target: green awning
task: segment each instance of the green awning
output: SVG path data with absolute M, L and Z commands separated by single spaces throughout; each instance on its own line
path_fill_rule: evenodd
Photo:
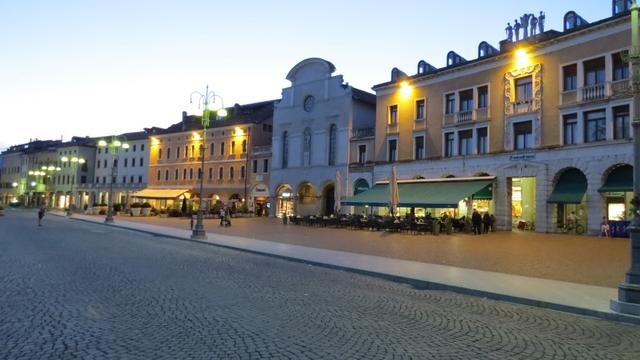
M 605 192 L 633 192 L 633 167 L 630 165 L 623 165 L 612 170 L 607 177 L 605 184 L 597 191 L 602 193 Z
M 366 206 L 364 205 L 383 207 L 388 206 L 389 198 L 388 184 L 378 184 L 367 190 L 360 192 L 353 196 L 341 201 L 341 205 L 346 206 Z
M 474 200 L 492 200 L 493 198 L 493 193 L 492 186 L 491 184 L 477 192 L 472 195 L 474 196 L 472 196 Z
M 546 203 L 565 204 L 580 204 L 587 189 L 587 180 L 584 174 L 580 170 L 573 168 L 562 173 L 555 186 L 553 191 L 549 197 Z
M 457 207 L 459 202 L 465 198 L 477 193 L 490 186 L 493 180 L 471 180 L 467 181 L 445 181 L 429 182 L 399 183 L 399 195 L 400 199 L 399 206 L 404 207 L 439 208 L 453 208 Z M 370 189 L 342 201 L 341 204 L 345 206 L 388 206 L 389 197 L 388 184 L 378 184 Z

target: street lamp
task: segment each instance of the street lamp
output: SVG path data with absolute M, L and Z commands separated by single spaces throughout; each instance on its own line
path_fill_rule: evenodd
M 235 127 L 235 136 L 240 138 L 246 136 L 246 145 L 247 146 L 243 147 L 245 158 L 244 184 L 244 198 L 241 200 L 246 207 L 248 196 L 247 198 L 248 185 L 249 167 L 250 145 L 250 129 L 248 126 L 247 128 L 246 134 L 241 127 Z M 254 209 L 255 207 L 255 198 L 254 200 Z
M 630 234 L 630 267 L 626 274 L 623 283 L 618 286 L 618 299 L 612 299 L 610 303 L 610 308 L 614 311 L 631 315 L 640 316 L 640 209 L 637 202 L 633 201 L 634 208 L 632 221 L 627 228 Z M 629 51 L 628 59 L 631 63 L 633 102 L 634 115 L 632 124 L 633 128 L 634 146 L 633 150 L 634 156 L 634 163 L 633 167 L 634 173 L 633 186 L 634 198 L 635 201 L 640 196 L 640 49 L 638 25 L 638 6 L 635 0 L 634 0 L 631 7 L 631 47 Z
M 70 189 L 71 197 L 69 200 L 69 210 L 68 214 L 70 215 L 72 202 L 73 202 L 74 207 L 77 207 L 77 198 L 74 193 L 74 186 L 78 178 L 77 169 L 78 164 L 82 165 L 86 163 L 86 161 L 84 158 L 74 157 L 69 158 L 69 157 L 64 156 L 60 159 L 62 163 L 69 163 L 73 171 L 73 176 Z
M 125 142 L 120 141 L 115 137 L 113 137 L 110 142 L 103 140 L 98 140 L 98 147 L 110 149 L 109 153 L 110 153 L 112 160 L 111 178 L 109 190 L 108 205 L 107 216 L 106 214 L 105 223 L 114 223 L 113 214 L 113 183 L 115 182 L 117 175 L 117 169 L 116 162 L 118 158 L 118 148 L 129 149 L 129 144 Z
M 199 205 L 197 215 L 197 221 L 193 229 L 191 237 L 193 239 L 198 239 L 202 240 L 207 238 L 203 222 L 203 198 L 204 166 L 204 160 L 206 137 L 206 130 L 210 121 L 210 116 L 212 111 L 209 107 L 210 104 L 215 104 L 215 99 L 218 98 L 221 104 L 221 107 L 214 111 L 217 119 L 224 118 L 227 114 L 222 97 L 209 90 L 207 85 L 204 93 L 196 91 L 192 92 L 190 96 L 190 103 L 193 103 L 194 96 L 196 97 L 198 104 L 198 109 L 202 108 L 202 115 L 201 122 L 203 127 L 202 132 L 200 151 L 201 161 L 201 167 L 199 171 L 200 179 Z

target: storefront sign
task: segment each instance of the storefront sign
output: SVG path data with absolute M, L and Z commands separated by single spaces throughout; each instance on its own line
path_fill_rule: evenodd
M 516 155 L 511 155 L 510 158 L 511 161 L 515 161 L 532 160 L 536 158 L 536 154 L 520 154 Z

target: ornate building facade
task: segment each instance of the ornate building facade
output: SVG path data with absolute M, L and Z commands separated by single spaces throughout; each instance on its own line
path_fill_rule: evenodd
M 286 78 L 291 82 L 291 86 L 282 90 L 282 97 L 275 106 L 270 187 L 273 201 L 274 215 L 326 215 L 333 214 L 335 210 L 335 193 L 337 173 L 339 173 L 341 198 L 346 195 L 353 176 L 349 167 L 351 149 L 350 140 L 352 133 L 364 129 L 372 131 L 375 120 L 375 97 L 371 94 L 355 88 L 344 82 L 342 75 L 332 75 L 335 70 L 334 65 L 324 59 L 310 58 L 300 62 L 291 69 Z
M 630 198 L 632 153 L 630 120 L 634 112 L 631 99 L 630 67 L 625 58 L 630 44 L 630 25 L 627 2 L 614 2 L 612 16 L 590 24 L 573 11 L 565 14 L 563 31 L 547 30 L 528 34 L 518 41 L 508 39 L 500 43 L 499 50 L 484 42 L 478 46 L 478 58 L 468 61 L 452 51 L 447 56 L 447 67 L 436 68 L 423 61 L 418 62 L 416 74 L 410 76 L 393 68 L 391 81 L 373 86 L 377 96 L 373 181 L 388 180 L 392 165 L 397 167 L 399 180 L 423 184 L 404 192 L 408 198 L 428 194 L 434 183 L 451 179 L 451 198 L 438 202 L 425 198 L 410 206 L 426 213 L 448 212 L 457 217 L 467 215 L 473 207 L 495 214 L 499 229 L 525 228 L 545 232 L 561 231 L 572 215 L 591 233 L 598 233 L 603 217 L 613 221 L 628 221 L 627 205 Z M 400 200 L 402 205 L 403 190 L 401 185 Z M 356 146 L 352 137 L 352 150 Z

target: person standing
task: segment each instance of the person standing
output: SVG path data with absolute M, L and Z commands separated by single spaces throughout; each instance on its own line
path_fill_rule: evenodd
M 489 211 L 485 212 L 482 219 L 484 228 L 483 229 L 484 234 L 488 234 L 491 224 L 491 218 L 488 212 Z
M 224 226 L 225 216 L 225 211 L 224 207 L 221 207 L 220 210 L 220 215 L 219 213 L 220 221 L 220 226 Z
M 481 231 L 482 217 L 479 212 L 475 208 L 473 211 L 472 218 L 472 222 L 473 230 L 474 234 L 478 235 L 481 234 Z
M 39 210 L 38 213 L 38 226 L 42 226 L 42 218 L 43 220 L 45 213 L 45 209 L 43 205 Z

